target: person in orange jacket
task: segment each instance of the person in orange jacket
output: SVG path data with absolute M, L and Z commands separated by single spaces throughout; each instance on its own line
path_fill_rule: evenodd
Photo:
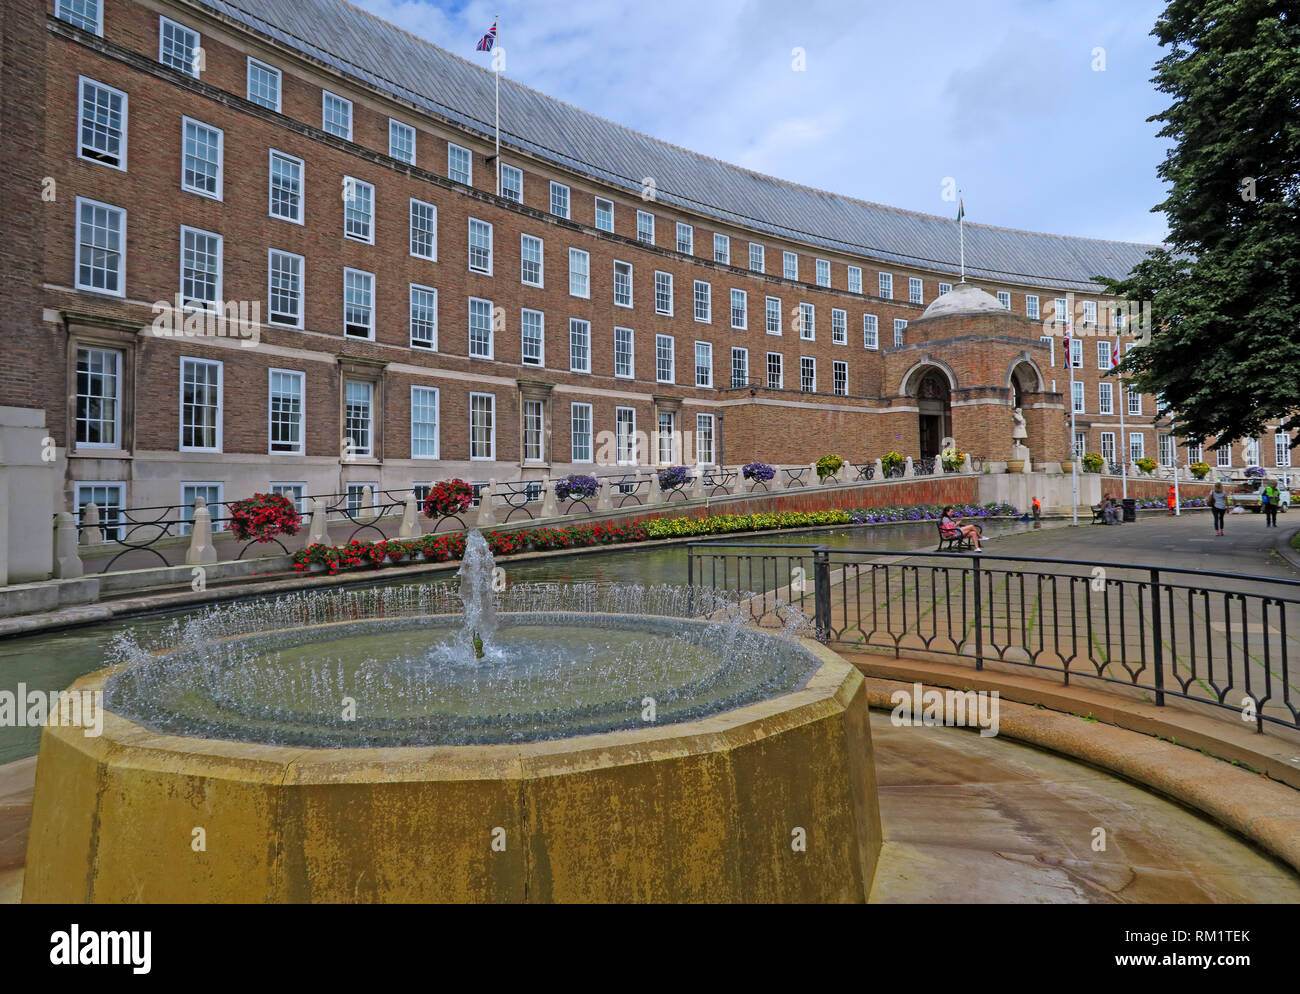
M 1033 520 L 1037 521 L 1040 520 L 1041 514 L 1041 505 L 1039 499 L 1035 496 L 1032 501 L 1032 514 Z
M 1176 495 L 1175 488 L 1172 484 L 1168 490 L 1166 501 L 1169 515 L 1173 516 L 1175 514 L 1176 502 Z

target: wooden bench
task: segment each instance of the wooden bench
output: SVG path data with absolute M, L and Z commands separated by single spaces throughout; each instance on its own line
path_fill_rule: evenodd
M 945 532 L 941 523 L 937 522 L 939 541 L 936 551 L 952 551 L 973 550 L 974 544 L 970 538 L 962 534 L 960 527 L 951 532 Z
M 1104 512 L 1101 504 L 1092 506 L 1092 524 L 1096 524 L 1098 523 L 1105 524 Z

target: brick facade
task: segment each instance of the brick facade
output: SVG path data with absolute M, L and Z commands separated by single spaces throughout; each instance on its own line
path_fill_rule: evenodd
M 285 481 L 319 494 L 363 482 L 397 490 L 434 479 L 507 480 L 582 471 L 617 472 L 599 456 L 611 451 L 616 407 L 634 407 L 643 464 L 659 462 L 651 433 L 670 410 L 684 439 L 673 460 L 693 461 L 697 415 L 712 417 L 714 462 L 809 463 L 830 450 L 861 462 L 890 451 L 924 454 L 916 390 L 926 369 L 949 378 L 951 434 L 959 448 L 997 460 L 1008 457 L 1012 376 L 1016 375 L 1035 460 L 1058 461 L 1068 449 L 1068 373 L 1026 314 L 1026 294 L 1037 295 L 1046 316 L 1062 290 L 980 281 L 988 291 L 1009 293 L 1010 314 L 938 322 L 921 316 L 952 274 L 830 251 L 650 201 L 507 146 L 502 159 L 523 172 L 523 204 L 496 197 L 489 139 L 330 69 L 183 0 L 106 0 L 101 37 L 57 19 L 40 0 L 12 0 L 4 6 L 4 163 L 15 189 L 37 190 L 44 175 L 58 183 L 53 201 L 15 196 L 5 219 L 3 327 L 11 349 L 0 375 L 0 404 L 43 407 L 61 455 L 69 501 L 84 481 L 115 483 L 128 507 L 177 503 L 185 482 L 221 482 L 226 500 Z M 222 235 L 221 298 L 260 304 L 264 316 L 255 347 L 234 338 L 155 338 L 147 333 L 157 301 L 171 301 L 179 291 L 181 225 Z M 77 197 L 126 211 L 123 295 L 77 290 Z M 106 348 L 120 356 L 117 445 L 92 448 L 77 442 L 78 348 Z M 125 170 L 78 157 L 78 81 L 81 76 L 124 92 L 129 100 Z M 221 445 L 216 451 L 181 451 L 181 356 L 221 362 Z M 273 368 L 304 373 L 303 454 L 268 454 L 268 375 Z M 182 190 L 182 117 L 223 131 L 221 199 Z M 302 256 L 302 329 L 268 325 L 268 250 Z M 268 161 L 273 149 L 303 160 L 304 224 L 269 217 Z M 372 456 L 341 457 L 346 380 L 373 384 Z M 201 33 L 204 68 L 197 79 L 158 63 L 160 13 Z M 374 274 L 373 339 L 344 335 L 344 268 Z M 411 387 L 438 388 L 437 460 L 412 454 Z M 373 244 L 344 237 L 344 190 L 347 177 L 374 185 Z M 437 290 L 437 349 L 411 346 L 408 289 L 414 284 Z M 495 459 L 470 459 L 470 393 L 494 396 Z M 247 58 L 253 57 L 282 71 L 281 114 L 246 100 Z M 413 197 L 437 207 L 436 262 L 410 254 L 409 204 Z M 469 298 L 488 300 L 496 310 L 491 359 L 469 355 Z M 352 141 L 321 131 L 322 89 L 353 101 Z M 524 397 L 544 398 L 544 459 L 524 461 Z M 492 274 L 468 270 L 470 218 L 492 224 Z M 544 366 L 523 363 L 521 310 L 545 315 Z M 573 461 L 571 423 L 573 404 L 592 404 L 592 463 Z M 415 165 L 388 156 L 389 118 L 416 128 Z M 543 240 L 542 287 L 521 282 L 521 235 Z M 590 372 L 570 372 L 570 320 L 590 323 Z M 446 178 L 449 141 L 472 151 L 472 183 Z M 633 330 L 633 376 L 615 375 L 615 327 Z M 570 294 L 569 250 L 589 253 L 589 295 Z M 632 265 L 632 307 L 614 303 L 614 261 Z M 655 272 L 673 276 L 672 315 L 655 309 Z M 712 345 L 711 386 L 696 386 L 696 342 Z M 570 187 L 571 218 L 550 213 L 550 181 Z M 698 279 L 711 286 L 710 320 L 695 320 L 692 288 Z M 656 375 L 657 335 L 674 339 L 672 376 Z M 1147 431 L 1147 454 L 1156 454 L 1150 397 L 1127 429 Z M 748 349 L 748 381 L 732 386 L 732 348 Z M 613 201 L 613 233 L 595 229 L 597 196 Z M 636 241 L 637 211 L 655 216 L 655 245 Z M 695 255 L 676 252 L 676 223 L 693 224 Z M 713 232 L 729 235 L 732 265 L 713 261 Z M 782 355 L 783 387 L 767 386 L 768 352 Z M 814 333 L 801 337 L 796 317 L 801 302 L 814 306 Z M 779 298 L 780 335 L 765 331 L 767 297 Z M 732 327 L 731 289 L 746 291 L 746 319 Z M 816 361 L 816 392 L 800 391 L 800 362 Z M 747 270 L 750 241 L 764 245 L 765 273 Z M 783 250 L 797 252 L 799 281 L 780 276 Z M 1098 373 L 1085 349 L 1085 396 L 1096 399 Z M 818 258 L 830 261 L 831 287 L 813 286 Z M 1095 450 L 1106 420 L 1079 420 Z M 881 271 L 893 275 L 894 300 L 875 296 Z M 878 347 L 864 345 L 864 315 L 876 318 Z M 835 362 L 848 365 L 844 394 L 835 394 Z M 860 267 L 863 293 L 848 291 L 849 266 Z M 922 280 L 922 303 L 907 301 L 911 277 Z M 832 340 L 835 310 L 844 310 L 843 341 Z M 894 347 L 894 319 L 909 321 L 901 347 Z

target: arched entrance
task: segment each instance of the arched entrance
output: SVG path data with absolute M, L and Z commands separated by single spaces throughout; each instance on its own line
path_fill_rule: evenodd
M 920 457 L 925 458 L 940 455 L 943 440 L 952 435 L 951 391 L 947 377 L 937 369 L 930 369 L 922 377 L 918 384 L 916 393 L 919 419 L 919 441 Z

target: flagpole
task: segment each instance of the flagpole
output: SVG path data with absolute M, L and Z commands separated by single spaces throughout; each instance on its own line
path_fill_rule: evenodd
M 495 150 L 496 182 L 496 195 L 501 197 L 501 153 L 500 130 L 500 69 L 494 66 L 495 84 L 495 113 L 496 123 Z M 499 13 L 494 20 L 497 28 L 496 43 L 499 47 L 500 41 Z M 498 61 L 494 55 L 494 62 Z
M 961 192 L 959 189 L 959 233 L 960 255 L 960 268 L 961 282 L 965 283 L 964 246 L 964 201 L 961 197 Z
M 1077 451 L 1076 413 L 1073 395 L 1074 378 L 1072 329 L 1070 323 L 1069 315 L 1067 314 L 1066 321 L 1065 348 L 1065 357 L 1070 373 L 1070 431 L 1069 450 L 1071 454 L 1072 472 L 1072 525 L 1077 526 L 1078 522 L 1078 466 L 1083 454 Z
M 1127 392 L 1124 387 L 1124 382 L 1121 375 L 1119 379 L 1120 393 L 1119 403 L 1120 423 L 1120 441 L 1119 454 L 1125 457 L 1121 459 L 1122 489 L 1123 498 L 1127 498 L 1127 470 L 1129 450 L 1124 416 L 1127 405 Z M 1115 346 L 1118 354 L 1120 346 L 1120 341 L 1118 337 Z

